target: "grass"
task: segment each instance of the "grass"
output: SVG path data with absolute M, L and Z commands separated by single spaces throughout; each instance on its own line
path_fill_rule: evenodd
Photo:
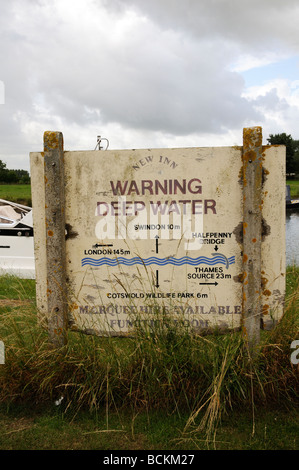
M 31 191 L 31 185 L 27 184 L 0 184 L 0 199 L 4 199 L 12 202 L 22 204 L 30 207 L 32 206 Z
M 285 316 L 272 332 L 263 332 L 259 355 L 255 361 L 250 360 L 241 333 L 206 337 L 192 336 L 172 325 L 166 330 L 149 334 L 141 331 L 133 338 L 102 338 L 69 332 L 68 343 L 62 350 L 53 351 L 48 347 L 46 331 L 36 322 L 35 281 L 5 276 L 0 278 L 0 337 L 5 343 L 5 365 L 0 365 L 0 427 L 7 430 L 0 436 L 0 449 L 52 449 L 56 448 L 101 449 L 290 449 L 298 448 L 298 366 L 290 363 L 290 343 L 298 337 L 298 302 L 299 268 L 288 268 Z
M 290 185 L 291 197 L 292 198 L 298 198 L 299 196 L 299 180 L 287 180 L 286 183 L 288 185 Z
M 204 433 L 185 437 L 180 430 L 184 427 L 184 423 L 188 418 L 187 414 L 181 416 L 153 411 L 149 414 L 141 411 L 138 415 L 125 411 L 111 413 L 107 424 L 106 414 L 100 411 L 97 415 L 82 411 L 75 416 L 67 416 L 60 408 L 42 408 L 18 406 L 8 409 L 2 406 L 0 410 L 0 424 L 1 428 L 0 445 L 0 450 L 24 450 L 28 449 L 39 450 L 152 450 L 206 450 L 210 449 L 225 450 L 298 450 L 298 412 L 288 412 L 284 410 L 270 409 L 261 409 L 255 422 L 255 433 L 252 432 L 252 418 L 250 412 L 237 412 L 223 418 L 215 442 L 207 443 Z

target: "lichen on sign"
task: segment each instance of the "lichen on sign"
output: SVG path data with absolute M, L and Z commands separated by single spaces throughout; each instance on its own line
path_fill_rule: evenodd
M 50 151 L 56 149 L 58 149 L 62 144 L 63 146 L 63 139 L 62 134 L 58 132 L 46 131 L 45 130 L 44 137 L 44 143 L 45 151 Z

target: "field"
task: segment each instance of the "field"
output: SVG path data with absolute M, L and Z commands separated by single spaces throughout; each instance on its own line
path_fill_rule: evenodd
M 287 180 L 286 183 L 288 185 L 290 185 L 291 195 L 292 198 L 299 198 L 299 180 Z
M 25 205 L 31 207 L 32 202 L 31 201 L 31 186 L 24 184 L 0 184 L 0 199 L 5 199 L 5 200 Z
M 151 335 L 140 334 L 133 338 L 99 338 L 73 333 L 69 334 L 68 345 L 58 352 L 48 348 L 46 330 L 36 322 L 35 281 L 5 276 L 0 277 L 0 337 L 5 345 L 5 365 L 0 365 L 0 449 L 22 449 L 179 450 L 215 449 L 220 450 L 298 450 L 299 421 L 298 402 L 298 365 L 291 363 L 291 342 L 298 337 L 299 269 L 293 267 L 287 271 L 287 300 L 284 318 L 272 332 L 263 332 L 260 352 L 256 361 L 249 360 L 244 343 L 239 333 L 206 337 L 193 337 L 171 328 L 167 332 Z

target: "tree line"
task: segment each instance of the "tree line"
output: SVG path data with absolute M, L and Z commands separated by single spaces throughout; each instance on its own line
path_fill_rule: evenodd
M 13 170 L 15 169 L 7 169 L 6 164 L 1 159 L 0 162 L 0 184 L 30 184 L 30 176 L 28 171 L 19 169 Z
M 299 175 L 299 140 L 293 139 L 291 135 L 287 135 L 286 133 L 281 133 L 279 134 L 270 134 L 267 140 L 270 145 L 285 145 L 286 149 L 286 172 L 288 175 L 293 174 Z M 6 164 L 0 159 L 0 184 L 13 184 L 30 184 L 30 176 L 28 171 L 19 169 L 15 170 L 7 169 Z
M 290 174 L 294 174 L 299 175 L 299 140 L 293 139 L 291 135 L 287 135 L 285 132 L 280 134 L 270 134 L 267 140 L 269 144 L 274 145 L 285 145 L 286 149 L 286 173 L 290 175 Z

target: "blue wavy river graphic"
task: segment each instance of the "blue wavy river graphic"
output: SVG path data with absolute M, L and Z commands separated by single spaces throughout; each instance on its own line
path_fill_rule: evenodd
M 122 265 L 126 266 L 141 265 L 145 266 L 154 265 L 163 266 L 167 265 L 180 266 L 187 264 L 193 266 L 204 264 L 209 266 L 213 266 L 217 264 L 225 265 L 228 270 L 230 265 L 235 263 L 235 255 L 228 258 L 224 255 L 220 254 L 212 254 L 212 258 L 201 256 L 194 258 L 186 256 L 180 258 L 170 257 L 162 258 L 154 257 L 144 258 L 136 257 L 130 258 L 120 257 L 112 259 L 105 257 L 97 259 L 86 257 L 81 260 L 82 266 L 90 266 L 97 267 L 107 265 L 112 267 Z

